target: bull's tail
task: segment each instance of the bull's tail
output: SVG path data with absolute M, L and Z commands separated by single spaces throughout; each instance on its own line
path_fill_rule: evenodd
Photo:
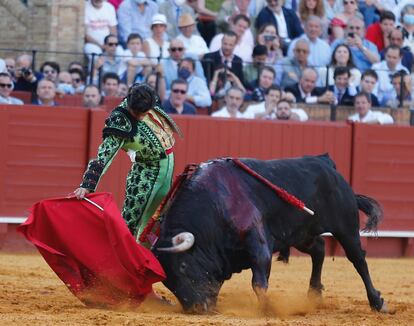
M 375 200 L 367 196 L 359 194 L 355 194 L 355 196 L 359 210 L 363 211 L 367 215 L 368 219 L 364 228 L 363 231 L 376 231 L 379 223 L 383 217 L 383 211 L 379 203 Z

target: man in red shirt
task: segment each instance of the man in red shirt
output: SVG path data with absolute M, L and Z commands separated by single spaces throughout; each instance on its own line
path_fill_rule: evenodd
M 366 39 L 374 43 L 377 47 L 379 52 L 389 45 L 389 36 L 391 32 L 395 26 L 395 16 L 392 12 L 388 11 L 383 11 L 380 16 L 380 21 L 376 23 L 369 25 L 366 31 Z

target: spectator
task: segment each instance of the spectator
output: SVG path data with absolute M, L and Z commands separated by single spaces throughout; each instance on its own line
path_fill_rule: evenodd
M 411 3 L 404 6 L 401 12 L 402 31 L 403 33 L 404 41 L 403 46 L 405 47 L 409 47 L 412 53 L 414 53 L 414 4 L 412 3 Z
M 217 12 L 212 11 L 206 8 L 205 0 L 188 0 L 187 3 L 190 7 L 191 6 L 197 15 L 197 21 L 198 19 L 197 27 L 202 37 L 208 45 L 210 43 L 212 38 L 216 35 L 216 26 L 215 19 L 217 16 Z
M 273 85 L 266 90 L 265 101 L 255 104 L 249 105 L 243 114 L 244 118 L 257 119 L 274 119 L 276 113 L 277 107 L 277 103 L 282 99 L 287 100 L 290 102 L 295 99 L 292 93 L 284 93 L 278 85 Z M 299 115 L 301 120 L 304 121 L 308 119 L 307 114 L 301 109 L 292 109 L 295 113 Z
M 352 115 L 347 118 L 351 121 L 355 122 L 359 122 L 371 124 L 391 124 L 394 122 L 392 117 L 388 114 L 378 111 L 371 111 L 371 102 L 369 94 L 362 92 L 355 95 L 355 109 L 356 113 Z
M 166 39 L 166 28 L 167 24 L 166 17 L 161 14 L 157 14 L 152 17 L 151 28 L 152 36 L 145 39 L 143 49 L 145 54 L 151 61 L 154 64 L 160 63 L 160 59 L 168 58 L 169 56 L 168 47 L 169 49 L 169 43 Z
M 383 100 L 383 104 L 392 108 L 396 108 L 400 105 L 402 106 L 407 104 L 407 101 L 413 101 L 412 88 L 412 79 L 410 75 L 405 71 L 402 70 L 397 72 L 391 77 L 391 81 L 393 88 L 386 96 Z
M 95 78 L 98 78 L 99 72 L 100 70 L 100 74 L 112 73 L 119 74 L 121 70 L 122 66 L 122 61 L 121 57 L 117 56 L 117 51 L 118 41 L 116 36 L 112 35 L 105 36 L 104 45 L 104 52 L 96 59 L 94 67 L 95 72 L 94 74 Z
M 132 85 L 134 83 L 143 81 L 150 71 L 152 63 L 146 56 L 143 50 L 143 42 L 142 38 L 139 34 L 135 33 L 130 33 L 127 39 L 127 48 L 124 53 L 124 58 L 123 56 L 120 75 L 120 79 L 128 85 Z
M 193 115 L 197 113 L 196 108 L 190 103 L 186 102 L 187 95 L 188 85 L 186 81 L 182 79 L 177 79 L 172 82 L 171 86 L 171 90 L 169 98 L 163 102 L 163 108 L 167 113 L 172 114 L 188 114 Z
M 334 93 L 336 100 L 334 104 L 344 106 L 352 106 L 354 103 L 354 96 L 356 93 L 356 89 L 349 86 L 350 70 L 346 67 L 337 67 L 334 71 L 334 85 L 328 86 L 328 90 Z
M 83 93 L 85 87 L 85 83 L 83 71 L 77 68 L 71 68 L 69 71 L 72 81 L 72 86 L 74 90 L 75 93 Z
M 166 31 L 169 39 L 177 37 L 179 33 L 179 29 L 178 25 L 180 18 L 183 14 L 189 14 L 194 20 L 195 14 L 193 8 L 188 5 L 185 0 L 164 0 L 164 2 L 160 4 L 159 13 L 165 15 L 167 22 L 167 26 Z
M 120 39 L 122 43 L 126 44 L 128 37 L 131 33 L 138 33 L 144 39 L 151 37 L 151 30 L 149 26 L 151 25 L 152 17 L 158 13 L 158 5 L 154 1 L 140 0 L 124 0 L 119 7 L 117 12 L 119 21 L 119 33 Z
M 83 106 L 87 108 L 96 108 L 100 106 L 101 104 L 102 98 L 99 89 L 96 85 L 91 84 L 86 86 L 85 87 L 83 93 Z
M 207 53 L 203 58 L 203 67 L 207 77 L 208 82 L 212 80 L 212 75 L 217 69 L 221 69 L 223 67 L 223 63 L 233 73 L 242 84 L 244 84 L 243 71 L 243 65 L 242 61 L 240 57 L 234 54 L 234 50 L 237 42 L 237 36 L 233 31 L 225 32 L 221 41 L 221 46 L 220 50 L 211 53 Z
M 2 104 L 23 105 L 24 103 L 20 99 L 10 96 L 10 95 L 13 90 L 13 82 L 10 76 L 7 72 L 0 72 L 0 104 Z
M 324 89 L 316 87 L 316 82 L 318 77 L 315 69 L 311 68 L 305 68 L 300 79 L 299 83 L 286 87 L 285 91 L 293 94 L 296 99 L 296 103 L 316 104 L 317 103 L 327 104 L 331 104 L 335 103 L 335 96 L 332 91 L 325 91 Z
M 339 44 L 333 51 L 329 68 L 323 67 L 319 69 L 319 85 L 326 86 L 327 79 L 328 77 L 328 85 L 334 85 L 334 79 L 333 77 L 335 67 L 346 67 L 349 69 L 351 76 L 349 80 L 349 86 L 356 88 L 360 84 L 361 74 L 359 70 L 355 68 L 352 57 L 351 49 L 345 44 Z
M 213 118 L 214 117 L 237 118 L 242 118 L 245 116 L 240 111 L 243 105 L 244 94 L 245 95 L 243 90 L 235 86 L 233 86 L 226 91 L 225 100 L 225 106 L 221 109 L 217 111 L 212 113 Z
M 376 84 L 378 80 L 378 76 L 376 72 L 372 69 L 368 69 L 362 74 L 360 86 L 357 90 L 357 91 L 364 92 L 370 95 L 371 102 L 372 106 L 377 107 L 381 106 L 375 94 L 373 94 Z
M 163 68 L 167 90 L 171 88 L 170 87 L 172 81 L 178 78 L 178 69 L 179 63 L 185 58 L 183 57 L 188 57 L 193 59 L 197 59 L 196 55 L 189 53 L 187 53 L 182 40 L 177 38 L 170 41 L 170 45 L 168 50 L 170 55 L 167 59 L 160 61 Z M 205 81 L 204 71 L 199 60 L 195 61 L 195 62 L 195 75 L 204 80 Z
M 338 45 L 344 43 L 350 47 L 355 66 L 362 72 L 363 72 L 367 69 L 371 68 L 372 64 L 379 62 L 380 59 L 378 51 L 375 45 L 369 41 L 365 39 L 365 30 L 364 23 L 362 19 L 358 17 L 354 17 L 349 20 L 347 27 L 347 35 L 344 39 L 335 41 L 331 46 L 332 49 L 335 49 Z
M 391 76 L 398 71 L 403 70 L 408 74 L 408 70 L 401 64 L 401 49 L 396 46 L 389 46 L 385 51 L 385 59 L 378 63 L 373 65 L 372 69 L 377 71 L 378 77 L 378 82 L 374 91 L 378 98 L 381 104 L 385 98 L 389 98 L 390 94 L 389 93 L 393 91 L 393 87 L 391 83 Z
M 329 21 L 326 17 L 325 12 L 325 7 L 324 0 L 304 0 L 300 2 L 298 11 L 299 17 L 304 27 L 310 16 L 315 16 L 320 18 L 322 29 L 322 35 L 326 38 L 328 34 L 327 33 L 328 29 Z
M 125 98 L 128 94 L 128 90 L 129 88 L 127 84 L 123 82 L 120 82 L 118 88 L 117 96 L 120 97 Z
M 412 67 L 414 63 L 414 54 L 413 54 L 408 46 L 403 46 L 403 34 L 401 29 L 397 28 L 396 28 L 390 32 L 390 45 L 396 46 L 400 48 L 402 57 L 401 60 L 401 64 L 410 72 L 412 71 Z M 385 51 L 384 50 L 380 52 L 382 61 L 384 58 Z
M 308 19 L 305 24 L 305 34 L 304 34 L 292 41 L 289 47 L 288 54 L 289 58 L 293 58 L 293 51 L 295 43 L 300 39 L 306 39 L 309 43 L 309 49 L 308 64 L 315 67 L 327 66 L 330 62 L 331 56 L 331 49 L 328 43 L 320 38 L 322 34 L 322 23 L 321 19 L 317 16 L 310 15 Z
M 218 33 L 224 33 L 231 30 L 231 25 L 235 17 L 236 16 L 241 14 L 247 17 L 251 16 L 250 15 L 248 9 L 249 4 L 250 0 L 225 0 L 222 4 L 217 15 L 216 20 L 216 24 Z
M 6 69 L 13 81 L 14 81 L 15 77 L 16 62 L 14 58 L 10 57 L 6 57 L 4 60 L 6 67 Z
M 230 70 L 222 66 L 217 69 L 214 73 L 213 78 L 209 85 L 210 93 L 214 98 L 216 100 L 222 99 L 225 95 L 228 89 L 232 87 L 236 87 L 241 89 L 245 93 L 245 89 L 242 83 L 236 75 Z
M 286 120 L 307 121 L 308 117 L 305 111 L 301 109 L 296 109 L 302 111 L 303 117 L 301 117 L 298 113 L 294 112 L 289 101 L 282 99 L 277 104 L 277 109 L 275 114 L 276 115 L 272 114 L 264 118 L 269 119 Z
M 253 91 L 251 95 L 251 100 L 257 102 L 261 102 L 265 100 L 265 92 L 266 94 L 268 88 L 272 86 L 274 79 L 275 81 L 276 74 L 275 70 L 271 67 L 267 66 L 265 66 L 260 70 L 259 77 L 252 86 Z
M 324 5 L 326 16 L 329 21 L 332 21 L 336 15 L 337 15 L 343 11 L 344 10 L 343 5 L 343 1 L 341 0 L 324 0 Z
M 231 29 L 237 36 L 237 41 L 233 53 L 241 58 L 245 62 L 251 62 L 252 58 L 251 57 L 254 45 L 254 41 L 252 33 L 250 29 L 250 20 L 247 16 L 239 14 L 235 16 L 232 22 Z M 224 34 L 222 33 L 215 36 L 212 40 L 209 48 L 211 53 L 220 49 L 220 45 Z
M 207 86 L 206 81 L 194 75 L 195 66 L 195 62 L 190 58 L 185 58 L 180 62 L 178 73 L 178 77 L 185 80 L 188 84 L 187 96 L 186 100 L 198 107 L 204 107 L 211 106 L 212 102 L 209 90 Z
M 42 75 L 40 73 L 32 71 L 31 67 L 32 65 L 32 56 L 27 54 L 23 54 L 18 56 L 16 60 L 16 66 L 15 75 L 16 79 L 15 83 L 14 90 L 19 91 L 26 91 L 35 92 L 37 88 L 37 82 L 41 79 Z
M 116 73 L 108 72 L 103 76 L 102 87 L 102 95 L 104 96 L 108 96 L 117 97 L 118 95 L 118 89 L 120 81 L 119 77 Z
M 268 23 L 263 25 L 258 32 L 257 39 L 257 44 L 265 46 L 267 49 L 267 56 L 266 63 L 270 65 L 274 65 L 277 61 L 283 59 L 283 53 L 281 49 L 281 44 L 279 36 L 277 34 L 276 28 L 272 23 Z
M 59 73 L 58 77 L 58 81 L 56 89 L 56 93 L 60 95 L 65 94 L 71 94 L 71 95 L 75 93 L 75 91 L 72 85 L 72 78 L 70 73 L 66 71 L 63 71 Z
M 36 94 L 37 95 L 37 99 L 32 103 L 36 105 L 51 106 L 56 106 L 55 100 L 56 92 L 56 87 L 55 83 L 50 80 L 46 79 L 43 79 L 38 82 Z
M 154 73 L 150 73 L 146 78 L 145 82 L 157 91 L 157 95 L 159 96 L 161 102 L 163 102 L 166 97 L 166 87 L 165 80 L 161 72 L 156 73 L 155 71 Z M 158 65 L 157 68 L 159 67 Z
M 256 29 L 259 30 L 261 26 L 267 23 L 272 23 L 277 29 L 278 35 L 283 41 L 286 46 L 291 42 L 289 41 L 298 37 L 303 34 L 303 30 L 301 26 L 300 20 L 294 11 L 285 7 L 282 7 L 284 1 L 276 0 L 267 0 L 267 6 L 262 9 L 258 15 L 255 22 Z
M 244 67 L 243 71 L 244 75 L 244 79 L 248 85 L 254 82 L 258 77 L 260 69 L 266 64 L 267 60 L 267 49 L 265 45 L 264 45 L 259 44 L 254 47 L 253 52 L 253 60 L 252 64 L 249 64 Z
M 390 11 L 383 11 L 380 15 L 380 21 L 369 26 L 366 31 L 366 39 L 368 40 L 377 46 L 378 51 L 382 51 L 386 47 L 390 45 L 390 33 L 394 30 L 395 26 L 395 15 Z
M 343 0 L 343 9 L 344 10 L 337 14 L 333 17 L 342 22 L 347 26 L 349 24 L 350 20 L 356 17 L 363 19 L 363 17 L 359 10 L 357 0 Z M 346 35 L 342 35 L 341 38 L 342 38 Z M 363 20 L 362 22 L 364 24 L 365 24 Z
M 178 24 L 180 33 L 177 37 L 177 39 L 181 40 L 187 52 L 194 53 L 199 58 L 203 57 L 209 50 L 205 41 L 200 35 L 195 35 L 194 33 L 195 23 L 194 18 L 189 14 L 188 13 L 181 15 Z
M 308 60 L 309 54 L 309 42 L 304 39 L 299 39 L 295 44 L 293 52 L 293 58 L 286 57 L 276 64 L 276 76 L 280 81 L 281 87 L 286 87 L 297 83 L 300 79 L 304 69 L 309 66 Z
M 104 41 L 105 37 L 111 34 L 117 37 L 117 20 L 114 7 L 107 2 L 102 0 L 90 0 L 85 3 L 85 38 L 84 53 L 89 54 L 94 53 L 98 54 L 102 53 L 104 46 Z
M 55 83 L 55 85 L 58 85 L 58 76 L 60 72 L 60 67 L 58 63 L 53 61 L 46 61 L 41 65 L 40 70 L 40 71 L 43 76 L 43 78 L 51 81 Z

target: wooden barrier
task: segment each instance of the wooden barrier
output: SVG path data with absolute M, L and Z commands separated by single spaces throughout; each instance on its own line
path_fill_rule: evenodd
M 88 142 L 88 135 L 89 111 L 81 109 L 56 108 L 33 106 L 16 106 L 0 105 L 0 112 L 0 201 L 0 216 L 26 216 L 28 208 L 35 202 L 44 198 L 66 195 L 73 190 L 75 186 L 79 184 L 79 178 L 85 167 Z
M 358 124 L 316 122 L 312 121 L 305 123 L 281 121 L 269 121 L 224 119 L 201 116 L 179 116 L 173 116 L 184 132 L 184 139 L 178 139 L 175 149 L 176 163 L 175 174 L 179 174 L 187 163 L 196 163 L 217 157 L 255 157 L 263 159 L 291 157 L 328 152 L 336 162 L 338 169 L 352 185 L 356 192 L 374 197 L 384 205 L 385 218 L 380 227 L 380 238 L 363 237 L 363 244 L 370 256 L 413 256 L 414 239 L 410 236 L 414 230 L 414 200 L 412 193 L 414 178 L 414 128 L 393 126 L 377 126 Z M 73 190 L 79 183 L 89 158 L 95 157 L 97 148 L 101 140 L 101 131 L 108 112 L 101 110 L 88 110 L 77 108 L 48 108 L 37 106 L 14 106 L 2 105 L 0 109 L 0 150 L 0 219 L 6 219 L 0 225 L 0 249 L 3 235 L 16 229 L 14 223 L 22 221 L 12 218 L 27 216 L 26 209 L 39 199 L 65 195 Z M 127 155 L 120 153 L 100 183 L 98 191 L 112 191 L 121 207 L 124 195 L 125 179 L 131 164 Z M 343 254 L 341 250 L 337 250 L 336 242 L 329 238 L 327 246 L 327 254 Z M 8 222 L 9 217 L 14 219 Z

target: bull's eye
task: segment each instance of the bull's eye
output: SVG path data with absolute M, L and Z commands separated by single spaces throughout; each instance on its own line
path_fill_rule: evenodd
M 183 262 L 180 264 L 179 271 L 184 274 L 187 267 L 187 264 L 184 262 Z

